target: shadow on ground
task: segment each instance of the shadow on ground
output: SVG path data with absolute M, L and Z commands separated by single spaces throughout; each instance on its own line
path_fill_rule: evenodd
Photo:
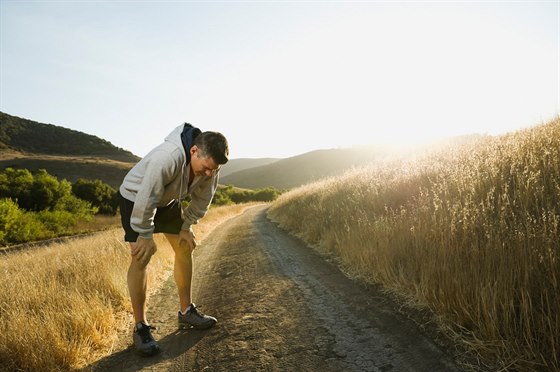
M 213 330 L 178 330 L 159 340 L 157 331 L 153 332 L 154 337 L 158 342 L 162 350 L 158 355 L 151 357 L 146 357 L 138 355 L 131 344 L 128 348 L 110 355 L 100 360 L 93 365 L 87 367 L 82 371 L 136 371 L 151 367 L 164 361 L 170 361 L 182 355 L 192 348 L 207 335 Z

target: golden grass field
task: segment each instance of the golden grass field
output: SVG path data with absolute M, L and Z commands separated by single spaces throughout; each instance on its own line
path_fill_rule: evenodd
M 324 253 L 336 257 L 346 272 L 370 282 L 380 283 L 388 290 L 416 306 L 431 310 L 443 331 L 456 342 L 467 348 L 477 362 L 469 366 L 475 370 L 560 370 L 560 117 L 548 123 L 501 137 L 485 137 L 473 143 L 438 151 L 413 159 L 396 159 L 366 168 L 357 169 L 340 176 L 304 186 L 282 195 L 269 209 L 269 217 Z
M 110 353 L 119 332 L 126 332 L 132 323 L 126 276 L 130 259 L 129 246 L 123 239 L 123 233 L 120 228 L 102 232 L 92 236 L 62 244 L 54 244 L 48 247 L 10 254 L 0 258 L 0 328 L 2 332 L 0 339 L 0 370 L 53 371 L 64 371 L 78 369 Z M 150 294 L 154 293 L 172 273 L 173 261 L 173 251 L 162 235 L 155 238 L 159 248 L 149 267 Z M 204 239 L 212 229 L 229 218 L 241 213 L 255 203 L 212 208 L 199 224 L 193 227 L 199 240 Z

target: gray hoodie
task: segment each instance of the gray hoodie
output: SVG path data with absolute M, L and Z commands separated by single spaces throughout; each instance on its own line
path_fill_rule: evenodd
M 130 222 L 132 229 L 144 238 L 151 238 L 154 230 L 154 218 L 157 207 L 167 206 L 175 200 L 181 200 L 190 194 L 191 200 L 187 208 L 183 210 L 183 222 L 182 229 L 189 230 L 192 224 L 196 224 L 206 213 L 216 190 L 218 183 L 218 171 L 211 176 L 196 176 L 189 188 L 190 164 L 186 164 L 186 154 L 180 136 L 184 125 L 180 125 L 166 137 L 164 142 L 152 150 L 131 169 L 125 177 L 119 189 L 122 196 L 134 203 Z

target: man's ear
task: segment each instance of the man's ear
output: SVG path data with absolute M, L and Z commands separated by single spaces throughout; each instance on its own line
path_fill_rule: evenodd
M 191 156 L 194 155 L 194 154 L 198 149 L 196 145 L 194 145 L 190 148 L 190 152 Z

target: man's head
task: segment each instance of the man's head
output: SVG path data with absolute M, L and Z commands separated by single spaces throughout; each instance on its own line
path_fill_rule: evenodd
M 229 154 L 229 151 L 227 139 L 219 132 L 214 132 L 209 131 L 199 134 L 194 140 L 193 145 L 190 150 L 191 158 L 191 166 L 195 175 L 199 176 L 204 175 L 210 176 L 219 169 L 220 165 L 227 163 Z

